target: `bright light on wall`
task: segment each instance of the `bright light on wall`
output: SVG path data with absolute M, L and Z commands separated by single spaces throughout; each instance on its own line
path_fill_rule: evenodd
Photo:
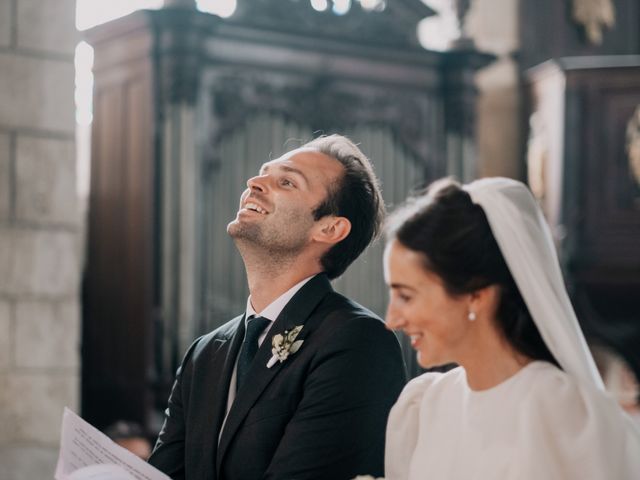
M 317 11 L 324 11 L 328 8 L 328 4 L 327 0 L 311 0 L 311 4 L 313 8 Z
M 444 51 L 450 47 L 451 42 L 460 36 L 457 18 L 455 12 L 452 7 L 450 0 L 424 0 L 422 1 L 436 11 L 438 15 L 426 18 L 421 21 L 418 26 L 418 35 L 421 45 L 429 50 Z
M 139 9 L 157 9 L 163 6 L 165 0 L 77 0 L 76 7 L 76 29 L 83 30 L 129 14 Z
M 235 12 L 237 4 L 237 0 L 196 0 L 196 3 L 198 10 L 209 13 L 217 15 L 224 18 L 231 16 Z
M 89 125 L 92 121 L 93 117 L 92 110 L 92 95 L 94 80 L 92 69 L 94 57 L 94 50 L 90 45 L 83 41 L 78 44 L 75 51 L 75 94 L 76 116 L 76 122 L 80 125 Z
M 333 0 L 333 12 L 337 15 L 342 15 L 347 14 L 351 7 L 351 0 Z
M 90 152 L 91 124 L 93 120 L 92 101 L 94 78 L 92 71 L 94 56 L 94 50 L 90 45 L 83 41 L 76 46 L 75 55 L 75 95 L 76 117 L 76 189 L 84 209 L 89 192 L 90 174 Z
M 386 7 L 386 2 L 383 0 L 360 0 L 360 3 L 363 9 L 371 11 L 373 10 L 378 11 L 383 11 Z

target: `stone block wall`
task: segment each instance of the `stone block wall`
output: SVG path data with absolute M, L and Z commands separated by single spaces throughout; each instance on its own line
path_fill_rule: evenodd
M 40 0 L 0 0 L 0 442 L 0 480 L 53 479 L 63 407 L 68 406 L 77 411 L 79 406 L 79 340 L 80 336 L 79 287 L 81 267 L 81 219 L 76 187 L 74 100 L 74 49 L 79 37 L 74 26 L 75 0 L 44 2 Z

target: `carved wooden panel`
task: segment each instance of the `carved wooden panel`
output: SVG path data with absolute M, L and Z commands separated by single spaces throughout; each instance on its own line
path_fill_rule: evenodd
M 574 19 L 574 3 L 582 0 L 561 1 L 555 0 L 525 0 L 520 2 L 520 40 L 521 49 L 518 56 L 524 68 L 528 68 L 552 58 L 581 55 L 640 54 L 640 4 L 635 0 L 611 0 L 614 9 L 615 23 L 611 28 L 603 28 L 602 44 L 591 44 L 583 26 Z
M 529 76 L 533 102 L 531 124 L 535 131 L 530 137 L 530 162 L 540 162 L 540 168 L 529 169 L 543 173 L 536 180 L 534 190 L 542 200 L 556 238 L 577 313 L 584 330 L 590 339 L 613 348 L 625 358 L 640 379 L 640 307 L 637 300 L 640 292 L 640 187 L 635 180 L 630 164 L 627 138 L 628 126 L 640 102 L 640 56 L 604 56 L 561 59 L 555 62 L 549 62 L 530 72 Z
M 580 203 L 585 206 L 581 217 L 584 243 L 577 262 L 582 266 L 609 268 L 630 269 L 640 273 L 640 190 L 630 171 L 626 143 L 626 127 L 640 101 L 640 67 L 591 72 L 582 85 L 583 95 L 584 149 L 583 168 L 578 172 L 581 186 Z
M 103 427 L 120 418 L 146 423 L 151 397 L 149 389 L 149 362 L 152 357 L 153 279 L 152 268 L 154 249 L 153 235 L 154 225 L 153 196 L 154 171 L 151 72 L 150 62 L 142 60 L 98 77 L 94 94 L 95 111 L 92 148 L 92 164 L 88 227 L 87 266 L 84 282 L 82 357 L 83 366 L 82 387 L 82 402 L 83 416 L 96 426 Z
M 239 0 L 237 12 L 228 20 L 235 24 L 268 30 L 283 31 L 308 37 L 313 36 L 334 40 L 340 39 L 352 42 L 399 47 L 410 47 L 419 48 L 417 37 L 415 33 L 416 21 L 436 13 L 419 0 L 377 1 L 371 8 L 367 8 L 360 2 L 353 1 L 345 14 L 337 15 L 329 8 L 324 11 L 316 11 L 309 1 L 287 0 Z

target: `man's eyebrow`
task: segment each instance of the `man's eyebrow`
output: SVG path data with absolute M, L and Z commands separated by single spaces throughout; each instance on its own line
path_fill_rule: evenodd
M 306 184 L 309 184 L 309 180 L 302 170 L 291 166 L 287 165 L 280 164 L 275 167 L 276 168 L 284 171 L 289 173 L 293 173 L 299 175 L 303 179 Z M 262 166 L 260 170 L 260 174 L 267 173 L 271 166 L 267 163 Z

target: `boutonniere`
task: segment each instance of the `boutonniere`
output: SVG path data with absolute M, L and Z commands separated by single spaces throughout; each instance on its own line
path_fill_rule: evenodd
M 303 344 L 304 340 L 295 340 L 303 327 L 302 325 L 294 327 L 292 330 L 285 330 L 283 334 L 277 334 L 272 337 L 272 356 L 266 366 L 270 369 L 278 360 L 281 364 L 288 358 L 290 354 L 295 354 Z

